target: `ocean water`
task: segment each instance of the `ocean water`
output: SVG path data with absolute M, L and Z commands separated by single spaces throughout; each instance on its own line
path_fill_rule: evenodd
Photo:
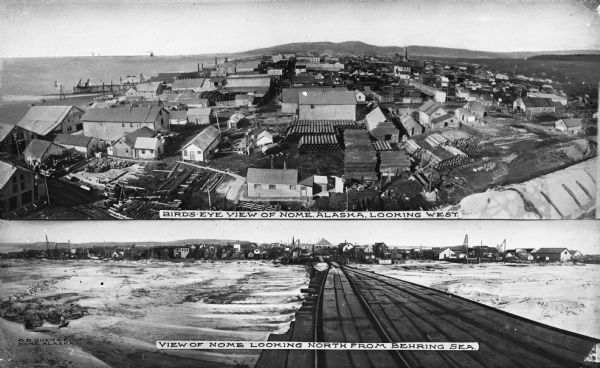
M 120 78 L 124 79 L 129 75 L 139 76 L 141 72 L 146 79 L 161 72 L 188 72 L 196 70 L 199 63 L 207 65 L 214 63 L 214 57 L 204 56 L 104 56 L 88 57 L 17 58 L 0 59 L 0 96 L 2 96 L 2 103 L 18 102 L 31 99 L 43 95 L 59 93 L 59 88 L 55 87 L 55 81 L 64 86 L 65 93 L 72 93 L 72 86 L 77 84 L 80 79 L 84 81 L 90 78 L 90 83 L 118 83 Z

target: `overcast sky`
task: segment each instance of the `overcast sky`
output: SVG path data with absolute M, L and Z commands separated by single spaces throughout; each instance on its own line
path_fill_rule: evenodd
M 316 41 L 344 41 L 357 40 L 383 46 L 427 45 L 490 51 L 522 51 L 600 49 L 600 18 L 594 0 L 589 0 L 586 7 L 580 0 L 427 0 L 419 1 L 397 0 L 327 0 L 321 1 L 267 0 L 185 0 L 169 1 L 147 0 L 0 0 L 0 57 L 89 55 L 93 52 L 102 55 L 140 55 L 153 51 L 157 55 L 170 55 L 236 52 L 293 42 Z
M 209 238 L 268 242 L 287 241 L 294 237 L 304 242 L 317 242 L 322 236 L 332 243 L 346 241 L 363 244 L 381 241 L 391 245 L 408 246 L 441 246 L 462 244 L 465 234 L 469 234 L 470 244 L 497 245 L 507 238 L 507 248 L 524 247 L 565 247 L 577 249 L 589 254 L 600 254 L 600 223 L 596 221 L 470 221 L 450 220 L 442 221 L 405 220 L 389 221 L 373 220 L 369 221 L 291 220 L 266 221 L 254 220 L 206 220 L 172 221 L 0 221 L 0 232 L 3 242 L 37 242 L 45 240 L 46 234 L 51 242 L 90 242 L 113 241 L 133 242 L 138 241 L 164 241 L 194 238 Z

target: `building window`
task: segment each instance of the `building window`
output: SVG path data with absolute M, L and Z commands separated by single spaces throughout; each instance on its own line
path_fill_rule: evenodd
M 144 154 L 146 153 L 146 150 L 141 150 L 141 153 Z
M 123 128 L 125 126 L 123 122 L 122 125 Z
M 22 205 L 25 205 L 32 202 L 33 200 L 32 195 L 32 191 L 30 190 L 26 192 L 24 192 L 21 196 L 21 201 Z
M 17 209 L 17 196 L 14 196 L 9 199 L 9 210 L 12 210 L 10 211 Z
M 148 154 L 152 154 L 155 152 L 153 151 L 155 150 L 151 149 L 147 151 L 150 153 Z
M 202 151 L 197 151 L 198 156 L 199 155 L 202 155 Z
M 312 110 L 313 109 L 315 108 L 315 105 L 313 104 L 310 105 Z
M 183 156 L 187 156 L 188 155 L 187 150 L 183 150 Z
M 133 127 L 133 123 L 130 123 L 130 127 Z
M 276 185 L 269 185 L 269 190 L 275 190 L 276 189 Z
M 254 189 L 261 189 L 261 185 L 259 184 L 254 184 Z
M 296 185 L 290 185 L 290 189 L 292 190 L 296 190 L 296 188 L 297 190 Z

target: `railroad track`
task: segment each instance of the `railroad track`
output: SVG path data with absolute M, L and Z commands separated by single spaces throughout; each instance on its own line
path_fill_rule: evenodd
M 280 350 L 262 354 L 256 368 L 276 366 L 290 368 L 311 367 L 315 368 L 394 367 L 408 368 L 467 367 L 504 367 L 597 367 L 597 363 L 585 362 L 586 357 L 598 346 L 599 340 L 590 337 L 566 331 L 513 315 L 473 301 L 416 284 L 346 266 L 332 263 L 329 271 L 324 274 L 319 292 L 313 290 L 302 313 L 298 314 L 292 328 L 286 336 L 277 335 L 276 340 L 297 341 L 359 343 L 436 343 L 441 342 L 458 343 L 475 342 L 479 344 L 479 351 L 357 350 Z

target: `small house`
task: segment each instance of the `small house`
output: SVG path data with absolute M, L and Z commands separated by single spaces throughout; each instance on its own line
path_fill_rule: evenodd
M 438 117 L 442 116 L 447 115 L 447 112 L 442 108 L 441 104 L 432 100 L 429 100 L 419 107 L 418 111 L 419 113 L 419 123 L 424 126 L 431 128 L 431 120 Z
M 459 108 L 455 110 L 455 115 L 458 120 L 461 124 L 474 124 L 476 120 L 476 116 L 468 109 L 466 108 Z
M 172 126 L 183 126 L 188 124 L 188 111 L 186 110 L 174 110 L 176 111 L 171 111 L 169 117 L 169 124 Z
M 539 248 L 535 253 L 535 257 L 538 262 L 566 262 L 572 259 L 571 254 L 567 248 Z
M 135 142 L 134 149 L 134 156 L 135 158 L 155 160 L 163 153 L 163 145 L 161 140 L 155 137 L 138 137 Z
M 276 200 L 294 200 L 307 199 L 312 197 L 312 188 L 298 183 L 298 170 L 294 169 L 267 169 L 249 168 L 247 172 L 247 195 L 248 199 Z
M 114 141 L 107 149 L 108 155 L 113 156 L 119 157 L 136 158 L 134 149 L 137 139 L 141 137 L 145 137 L 149 138 L 154 136 L 155 134 L 150 128 L 144 127 L 125 135 Z
M 546 113 L 556 113 L 556 107 L 552 100 L 548 98 L 526 97 L 522 97 L 524 98 L 519 98 L 513 102 L 513 110 L 528 113 L 526 114 L 534 115 Z
M 482 119 L 487 116 L 487 109 L 482 102 L 476 101 L 472 101 L 467 103 L 464 107 L 465 108 L 469 110 L 471 114 L 473 114 L 476 118 L 477 119 Z
M 210 125 L 213 121 L 212 114 L 212 110 L 211 106 L 206 108 L 195 108 L 187 110 L 187 120 L 190 124 L 199 125 Z
M 260 147 L 268 145 L 273 143 L 273 133 L 270 132 L 266 130 L 264 130 L 257 135 L 256 142 L 256 146 Z
M 217 148 L 221 139 L 221 133 L 218 129 L 211 125 L 209 126 L 197 135 L 182 148 L 182 159 L 186 161 L 203 162 L 207 160 L 211 153 L 213 153 Z
M 581 134 L 583 129 L 582 119 L 578 118 L 564 118 L 555 122 L 555 129 L 562 132 L 574 135 Z
M 53 157 L 58 157 L 62 156 L 66 153 L 67 149 L 51 142 L 42 140 L 34 139 L 29 144 L 23 153 L 24 159 L 26 163 L 30 166 L 34 167 L 38 164 L 42 164 L 44 163 Z
M 87 137 L 83 135 L 79 135 L 63 134 L 61 133 L 56 136 L 54 143 L 60 146 L 64 147 L 68 149 L 74 149 L 80 152 L 87 158 L 91 156 L 93 152 L 97 151 L 100 146 L 99 140 L 93 137 Z
M 366 127 L 369 132 L 376 140 L 380 141 L 384 141 L 392 143 L 397 143 L 399 140 L 399 131 L 392 122 L 387 121 L 387 119 L 380 108 L 378 107 L 366 115 Z
M 253 95 L 249 94 L 239 94 L 235 96 L 235 106 L 240 107 L 250 107 L 253 105 L 254 97 Z

